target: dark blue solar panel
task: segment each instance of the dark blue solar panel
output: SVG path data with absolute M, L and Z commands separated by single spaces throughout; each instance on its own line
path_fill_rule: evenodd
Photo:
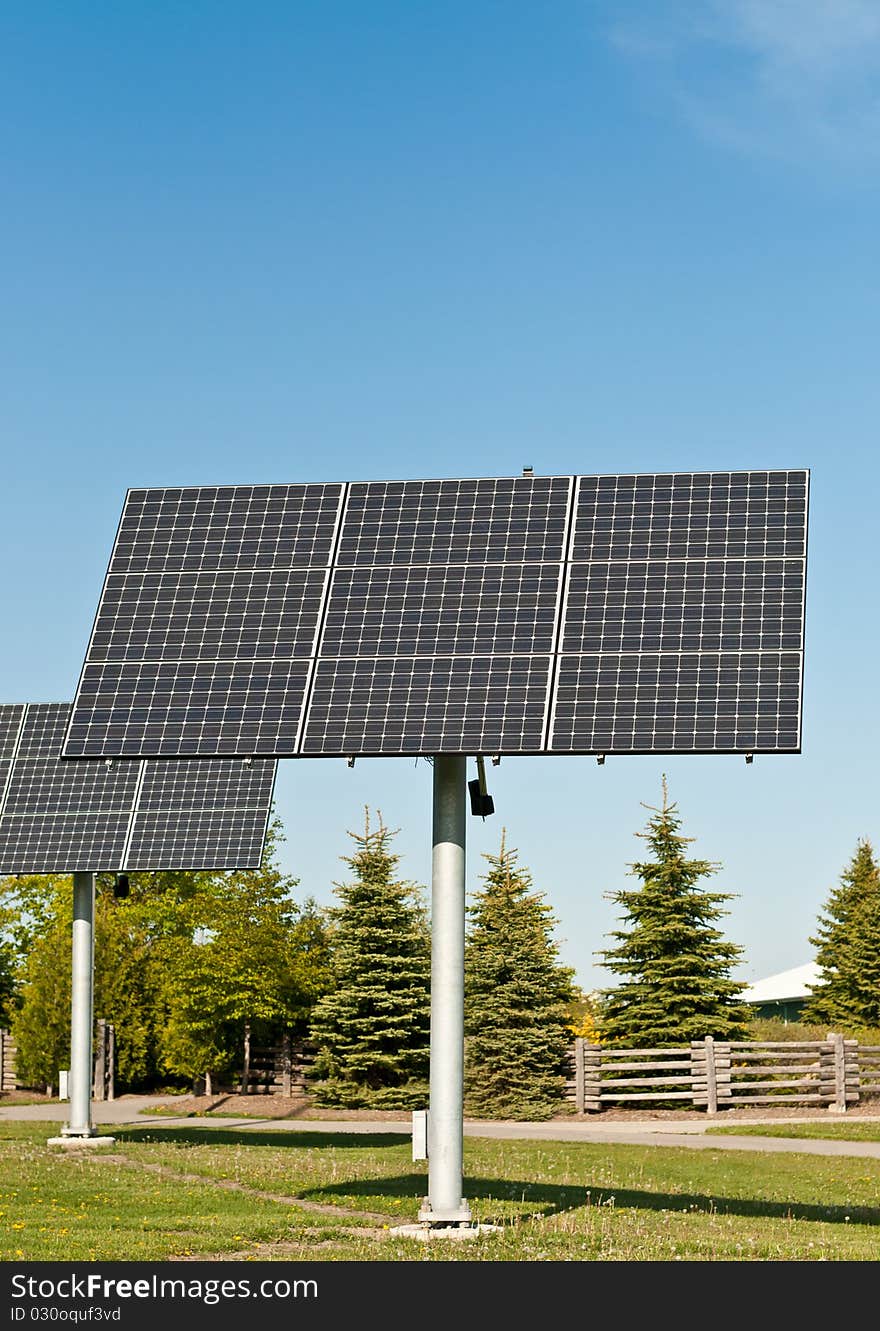
M 128 498 L 65 741 L 65 756 L 298 756 L 464 752 L 796 751 L 799 747 L 808 492 L 805 470 L 362 482 L 345 485 L 133 491 Z M 721 661 L 725 682 L 711 682 Z
M 277 764 L 272 760 L 221 760 L 178 762 L 115 759 L 102 762 L 63 761 L 59 753 L 70 715 L 70 704 L 0 705 L 0 751 L 7 766 L 7 778 L 0 789 L 0 873 L 54 873 L 200 868 L 229 869 L 254 867 L 260 864 Z

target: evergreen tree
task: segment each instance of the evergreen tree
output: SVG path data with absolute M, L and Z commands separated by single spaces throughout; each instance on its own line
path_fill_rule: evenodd
M 354 855 L 342 858 L 353 874 L 352 880 L 334 887 L 341 904 L 327 910 L 330 926 L 331 986 L 314 1008 L 310 1034 L 317 1047 L 315 1094 L 319 1103 L 356 1107 L 414 1108 L 426 1103 L 430 1018 L 430 940 L 421 888 L 397 878 L 399 857 L 389 849 L 394 835 L 379 818 L 378 827 L 372 828 L 367 808 L 363 834 L 348 833 L 357 846 Z
M 465 952 L 465 1110 L 482 1118 L 543 1119 L 562 1108 L 568 1053 L 572 1038 L 573 970 L 558 964 L 558 947 L 551 934 L 556 921 L 542 894 L 533 891 L 531 875 L 517 864 L 517 851 L 506 848 L 504 831 L 498 855 L 484 855 L 491 867 L 468 909 L 470 925 Z
M 620 1046 L 659 1047 L 679 1045 L 708 1036 L 726 1040 L 746 1038 L 750 1013 L 740 997 L 741 985 L 730 978 L 730 970 L 743 953 L 741 948 L 725 940 L 713 923 L 726 913 L 721 906 L 731 895 L 707 891 L 699 884 L 720 867 L 703 860 L 685 858 L 690 839 L 680 835 L 681 820 L 675 804 L 669 804 L 664 776 L 662 808 L 652 809 L 646 832 L 636 834 L 648 843 L 653 859 L 630 865 L 630 873 L 642 880 L 639 888 L 607 894 L 622 908 L 628 928 L 611 933 L 618 946 L 599 954 L 606 969 L 627 979 L 603 993 L 602 1024 L 603 1041 Z
M 855 1029 L 880 1026 L 880 874 L 870 841 L 859 840 L 850 863 L 840 876 L 839 885 L 831 891 L 820 919 L 816 935 L 808 940 L 816 947 L 820 978 L 804 1008 L 801 1020 Z

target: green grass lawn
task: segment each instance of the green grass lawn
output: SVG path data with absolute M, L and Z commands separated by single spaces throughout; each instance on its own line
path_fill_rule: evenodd
M 710 1127 L 706 1129 L 707 1135 L 747 1135 L 794 1138 L 831 1139 L 854 1141 L 880 1141 L 880 1122 L 852 1120 L 847 1122 L 827 1122 L 815 1121 L 799 1123 L 761 1124 L 741 1124 L 737 1126 Z
M 49 1124 L 10 1122 L 0 1124 L 0 1260 L 159 1260 L 171 1258 L 358 1261 L 753 1260 L 876 1260 L 880 1252 L 880 1160 L 597 1144 L 466 1138 L 465 1188 L 476 1218 L 497 1224 L 500 1230 L 465 1243 L 423 1242 L 393 1235 L 394 1224 L 414 1221 L 426 1186 L 426 1165 L 412 1163 L 409 1137 L 378 1132 L 367 1135 L 147 1126 L 117 1131 L 117 1145 L 106 1153 L 49 1148 L 45 1139 L 58 1129 Z

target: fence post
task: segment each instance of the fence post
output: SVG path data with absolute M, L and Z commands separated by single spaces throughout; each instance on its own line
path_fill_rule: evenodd
M 718 1107 L 714 1038 L 708 1035 L 704 1040 L 705 1048 L 705 1054 L 707 1089 L 707 1101 L 706 1110 L 707 1114 L 716 1114 Z
M 844 1045 L 845 1079 L 845 1084 L 851 1089 L 853 1102 L 858 1102 L 860 1098 L 861 1076 L 859 1044 L 857 1040 L 845 1040 Z
M 282 1059 L 282 1096 L 290 1098 L 292 1091 L 292 1078 L 291 1071 L 292 1067 L 291 1058 L 291 1045 L 289 1032 L 285 1031 L 282 1037 L 281 1055 Z
M 107 1030 L 107 1099 L 112 1102 L 115 1098 L 115 1027 L 114 1023 L 108 1023 Z
M 584 1110 L 600 1111 L 601 1107 L 601 1048 L 597 1045 L 589 1045 L 585 1042 L 583 1046 L 584 1070 Z
M 251 1030 L 250 1021 L 244 1022 L 244 1037 L 243 1062 L 241 1084 L 241 1094 L 249 1094 L 251 1045 Z
M 846 1095 L 846 1070 L 844 1038 L 842 1034 L 829 1031 L 826 1037 L 831 1041 L 833 1048 L 834 1074 L 834 1101 L 831 1107 L 835 1113 L 845 1113 L 847 1108 Z
M 93 1084 L 93 1098 L 97 1101 L 104 1101 L 106 1097 L 106 1021 L 102 1019 L 97 1019 L 97 1035 L 96 1039 Z
M 580 1114 L 585 1113 L 585 1074 L 584 1051 L 584 1037 L 576 1037 L 575 1042 L 575 1093 L 576 1111 Z
M 730 1043 L 722 1041 L 713 1043 L 713 1062 L 715 1071 L 716 1099 L 723 1105 L 730 1107 L 733 1093 L 731 1047 Z
M 15 1059 L 16 1049 L 10 1031 L 4 1028 L 0 1028 L 0 1092 L 10 1091 L 17 1088 L 15 1068 Z

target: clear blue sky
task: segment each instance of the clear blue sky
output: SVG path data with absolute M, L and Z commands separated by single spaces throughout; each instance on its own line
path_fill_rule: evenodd
M 69 700 L 73 695 L 126 487 L 510 474 L 798 467 L 812 469 L 803 755 L 779 757 L 659 757 L 508 759 L 491 776 L 497 816 L 468 822 L 471 884 L 504 826 L 557 916 L 563 956 L 588 988 L 611 978 L 594 964 L 618 916 L 603 894 L 623 886 L 664 771 L 697 854 L 722 864 L 713 886 L 737 894 L 723 928 L 744 949 L 746 980 L 803 963 L 821 906 L 861 836 L 879 839 L 877 562 L 880 275 L 880 15 L 873 0 L 561 1 L 554 3 L 227 3 L 58 1 L 5 6 L 0 22 L 0 379 L 1 701 Z M 404 874 L 429 881 L 430 768 L 404 760 L 282 762 L 276 795 L 288 836 L 283 862 L 325 904 L 366 803 L 397 828 Z

